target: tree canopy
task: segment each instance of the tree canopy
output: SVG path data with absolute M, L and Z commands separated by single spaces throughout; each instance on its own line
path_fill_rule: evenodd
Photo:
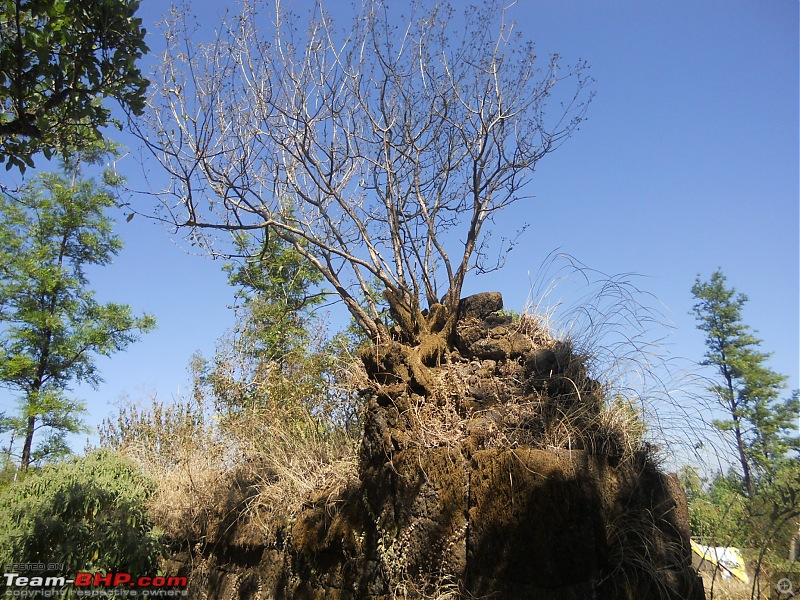
M 148 50 L 144 41 L 145 31 L 136 15 L 139 0 L 50 0 L 0 0 L 0 163 L 6 162 L 6 169 L 33 167 L 33 155 L 41 152 L 48 158 L 55 152 L 65 152 L 86 147 L 101 137 L 100 129 L 111 122 L 111 110 L 103 104 L 104 97 L 114 98 L 125 108 L 136 114 L 142 114 L 148 82 L 135 64 Z
M 165 218 L 191 229 L 196 242 L 217 252 L 209 232 L 222 229 L 251 233 L 260 248 L 269 236 L 277 236 L 312 264 L 342 299 L 360 326 L 374 339 L 387 338 L 387 326 L 381 321 L 379 303 L 387 300 L 402 340 L 412 346 L 448 327 L 468 272 L 493 269 L 503 248 L 489 248 L 484 227 L 503 207 L 529 196 L 527 185 L 537 164 L 579 127 L 591 96 L 585 64 L 565 69 L 557 56 L 538 58 L 531 43 L 518 34 L 506 7 L 493 2 L 458 15 L 448 5 L 413 6 L 409 15 L 397 15 L 381 2 L 365 2 L 350 23 L 340 28 L 318 3 L 305 26 L 279 2 L 267 10 L 258 2 L 245 0 L 241 12 L 222 23 L 212 43 L 198 43 L 191 38 L 195 28 L 187 14 L 173 12 L 166 28 L 167 47 L 153 85 L 152 108 L 137 130 L 172 178 L 164 197 Z M 371 294 L 376 281 L 382 294 Z
M 304 350 L 309 337 L 314 308 L 323 300 L 323 293 L 313 289 L 321 282 L 322 276 L 309 262 L 292 247 L 276 236 L 269 238 L 260 249 L 248 246 L 252 241 L 249 236 L 236 236 L 236 242 L 242 262 L 230 262 L 225 268 L 229 275 L 230 284 L 237 287 L 236 296 L 248 313 L 242 324 L 246 329 L 243 334 L 249 334 L 254 352 L 263 360 L 277 360 L 296 349 Z

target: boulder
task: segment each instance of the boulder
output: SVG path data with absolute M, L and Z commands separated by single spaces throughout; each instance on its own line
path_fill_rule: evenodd
M 619 438 L 625 433 L 603 427 L 604 390 L 569 347 L 527 321 L 524 328 L 497 312 L 504 306 L 499 293 L 486 293 L 462 299 L 447 361 L 429 367 L 425 396 L 415 382 L 416 372 L 403 362 L 412 354 L 397 341 L 361 353 L 372 387 L 366 391 L 365 429 L 361 447 L 359 479 L 344 489 L 321 491 L 309 500 L 295 520 L 259 541 L 236 532 L 253 526 L 244 512 L 225 517 L 225 534 L 212 545 L 185 539 L 183 545 L 193 598 L 210 594 L 216 598 L 422 598 L 457 590 L 462 597 L 489 597 L 497 599 L 578 600 L 703 599 L 702 583 L 691 568 L 687 504 L 676 478 L 662 473 L 650 447 Z M 241 540 L 236 548 L 225 540 Z

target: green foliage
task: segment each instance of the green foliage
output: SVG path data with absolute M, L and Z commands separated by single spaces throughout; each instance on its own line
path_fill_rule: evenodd
M 738 473 L 718 474 L 708 481 L 700 477 L 696 470 L 688 466 L 682 469 L 680 476 L 688 501 L 691 532 L 693 537 L 708 545 L 737 547 L 745 551 L 745 557 L 752 570 L 756 570 L 759 574 L 779 572 L 787 573 L 800 567 L 790 560 L 789 548 L 800 527 L 800 464 L 796 461 L 786 461 L 776 470 L 769 486 L 760 485 L 754 498 L 748 496 L 742 477 Z
M 768 486 L 762 487 L 753 505 L 754 525 L 753 546 L 759 549 L 758 561 L 774 570 L 791 571 L 800 576 L 800 565 L 797 561 L 798 555 L 792 561 L 789 552 L 793 537 L 797 538 L 795 543 L 800 543 L 800 461 L 786 461 L 776 470 Z
M 311 292 L 319 280 L 300 253 L 276 240 L 254 245 L 243 237 L 238 240 L 244 263 L 227 266 L 232 284 L 239 287 L 238 325 L 219 340 L 214 358 L 207 359 L 195 354 L 190 363 L 191 395 L 165 403 L 154 396 L 149 403 L 123 403 L 117 416 L 104 421 L 100 431 L 101 446 L 115 449 L 134 459 L 148 473 L 158 474 L 160 484 L 150 504 L 152 514 L 168 538 L 177 542 L 201 538 L 223 526 L 219 519 L 239 518 L 243 527 L 255 526 L 265 541 L 296 516 L 315 490 L 328 489 L 355 478 L 356 445 L 350 434 L 358 432 L 359 403 L 346 369 L 354 363 L 342 358 L 346 349 L 327 339 L 326 327 L 314 313 L 320 297 Z M 257 481 L 240 505 L 241 487 L 244 481 Z
M 749 536 L 748 524 L 750 519 L 749 500 L 743 489 L 741 477 L 733 473 L 727 475 L 719 474 L 710 482 L 700 477 L 696 470 L 688 466 L 681 470 L 680 476 L 687 498 L 692 536 L 702 540 L 710 545 L 729 546 L 743 546 Z
M 504 316 L 511 317 L 512 323 L 519 323 L 523 315 L 524 314 L 513 309 L 502 309 L 497 312 L 498 316 Z
M 235 238 L 236 247 L 244 260 L 243 264 L 230 264 L 226 266 L 231 284 L 239 288 L 236 295 L 243 303 L 248 315 L 241 322 L 241 335 L 250 338 L 254 355 L 266 360 L 276 359 L 304 347 L 309 340 L 314 308 L 322 301 L 323 295 L 312 291 L 322 280 L 322 275 L 296 250 L 274 235 L 255 246 L 249 237 L 240 235 Z
M 16 466 L 7 452 L 3 452 L 0 456 L 0 493 L 8 487 L 15 479 L 19 475 Z
M 211 407 L 223 428 L 238 427 L 244 417 L 258 423 L 280 419 L 299 436 L 313 436 L 324 435 L 343 426 L 352 432 L 358 417 L 358 403 L 349 380 L 352 357 L 347 357 L 346 350 L 339 346 L 341 338 L 336 336 L 333 341 L 327 341 L 325 328 L 320 321 L 314 321 L 314 330 L 306 331 L 304 345 L 293 345 L 280 355 L 274 351 L 266 356 L 257 350 L 262 339 L 258 334 L 261 320 L 251 321 L 252 313 L 245 310 L 238 315 L 242 324 L 219 342 L 216 354 L 210 361 L 197 356 L 193 360 L 193 386 L 196 396 L 201 398 L 199 404 Z
M 800 465 L 796 455 L 800 441 L 794 428 L 800 409 L 800 397 L 797 390 L 787 400 L 780 397 L 786 378 L 765 366 L 770 355 L 758 350 L 761 342 L 742 320 L 742 310 L 748 297 L 727 286 L 725 277 L 718 269 L 706 283 L 698 278 L 691 290 L 697 301 L 693 311 L 698 320 L 698 326 L 706 335 L 706 354 L 703 363 L 716 369 L 720 381 L 710 387 L 725 410 L 727 418 L 713 422 L 720 431 L 730 433 L 735 444 L 740 471 L 717 475 L 710 481 L 705 481 L 690 467 L 683 470 L 682 479 L 689 503 L 689 513 L 692 535 L 714 545 L 744 548 L 746 560 L 756 575 L 753 590 L 772 573 L 790 573 L 799 566 L 791 563 L 789 548 L 800 527 Z
M 359 433 L 359 404 L 350 382 L 352 363 L 350 340 L 344 334 L 327 339 L 327 328 L 314 311 L 322 300 L 322 294 L 313 292 L 322 277 L 298 251 L 274 237 L 264 242 L 255 242 L 244 234 L 235 239 L 242 261 L 226 265 L 230 283 L 237 287 L 236 297 L 239 301 L 236 326 L 219 340 L 215 355 L 209 360 L 198 353 L 190 361 L 192 396 L 166 404 L 154 398 L 149 405 L 141 407 L 131 403 L 121 406 L 117 418 L 104 421 L 100 432 L 102 445 L 137 456 L 148 456 L 147 461 L 167 469 L 175 468 L 175 455 L 194 452 L 193 441 L 210 446 L 220 439 L 230 440 L 232 445 L 257 451 L 276 441 L 263 434 L 280 421 L 282 434 L 299 439 L 316 439 Z
M 766 362 L 770 355 L 759 350 L 761 342 L 743 321 L 742 311 L 748 297 L 727 286 L 725 277 L 718 269 L 706 283 L 698 278 L 691 290 L 697 301 L 693 311 L 698 320 L 698 326 L 706 335 L 706 354 L 702 364 L 716 368 L 720 381 L 710 387 L 725 410 L 727 418 L 714 421 L 717 429 L 732 434 L 741 471 L 718 475 L 709 482 L 702 481 L 692 469 L 685 469 L 682 477 L 688 500 L 692 533 L 715 545 L 736 546 L 745 549 L 746 558 L 756 573 L 756 581 L 765 573 L 785 572 L 797 567 L 789 562 L 789 547 L 800 526 L 800 466 L 796 456 L 800 443 L 795 426 L 800 409 L 800 394 L 797 390 L 787 399 L 780 398 L 786 378 L 768 368 Z
M 226 265 L 230 283 L 238 288 L 236 295 L 239 301 L 237 327 L 220 341 L 216 356 L 210 362 L 195 356 L 192 369 L 195 390 L 210 397 L 220 419 L 238 421 L 244 414 L 259 419 L 272 419 L 279 415 L 301 435 L 317 434 L 353 421 L 356 416 L 351 395 L 341 391 L 339 366 L 350 348 L 349 339 L 343 333 L 332 340 L 326 340 L 327 330 L 314 311 L 324 299 L 324 292 L 317 290 L 323 276 L 301 252 L 274 235 L 259 241 L 240 233 L 234 240 L 243 262 Z
M 143 112 L 148 83 L 135 64 L 148 50 L 144 40 L 146 33 L 135 14 L 139 4 L 138 0 L 54 0 L 43 2 L 28 0 L 0 0 L 0 98 L 2 105 L 0 116 L 0 163 L 23 170 L 33 166 L 32 156 L 41 151 L 48 159 L 54 151 L 64 153 L 85 147 L 102 137 L 99 129 L 113 122 L 110 109 L 103 105 L 103 99 L 110 96 L 136 115 Z
M 800 397 L 796 390 L 789 399 L 781 400 L 780 395 L 787 377 L 770 370 L 765 364 L 770 355 L 757 350 L 762 341 L 754 337 L 749 326 L 743 322 L 741 313 L 747 297 L 725 286 L 725 277 L 718 269 L 707 283 L 697 279 L 691 291 L 697 300 L 693 311 L 699 322 L 698 326 L 706 335 L 706 352 L 703 364 L 715 367 L 722 381 L 709 389 L 716 394 L 729 418 L 714 422 L 721 431 L 731 432 L 735 441 L 746 493 L 753 499 L 759 478 L 768 485 L 776 473 L 789 458 L 788 453 L 800 449 L 800 440 L 794 427 L 800 414 Z
M 364 310 L 369 311 L 374 307 L 378 321 L 391 330 L 397 332 L 399 326 L 392 314 L 389 304 L 382 293 L 381 281 L 375 278 L 365 284 L 366 291 L 362 291 L 361 296 L 357 299 Z M 353 352 L 374 345 L 375 341 L 370 335 L 368 331 L 361 327 L 356 319 L 351 316 L 348 326 L 343 330 L 337 333 L 334 341 L 334 345 L 349 352 Z
M 21 481 L 12 484 L 0 494 L 0 564 L 7 565 L 20 562 L 46 563 L 63 563 L 63 569 L 53 575 L 82 571 L 129 571 L 136 574 L 155 574 L 162 549 L 158 533 L 153 529 L 146 512 L 147 499 L 155 488 L 154 482 L 145 477 L 135 465 L 109 450 L 99 450 L 77 458 L 29 471 Z
M 152 315 L 134 316 L 129 305 L 97 302 L 87 280 L 86 267 L 107 265 L 120 250 L 121 242 L 112 230 L 113 222 L 105 212 L 116 203 L 115 189 L 122 181 L 109 172 L 102 183 L 80 178 L 78 163 L 66 164 L 63 174 L 48 173 L 38 176 L 26 185 L 18 198 L 0 197 L 0 379 L 0 385 L 12 389 L 19 401 L 19 410 L 15 416 L 4 419 L 1 428 L 24 440 L 20 459 L 23 468 L 35 461 L 64 454 L 67 449 L 64 440 L 66 433 L 81 431 L 80 416 L 83 411 L 82 403 L 66 396 L 71 382 L 84 382 L 96 387 L 101 381 L 96 364 L 97 355 L 109 356 L 138 339 L 138 334 L 152 329 L 155 323 Z M 32 445 L 33 433 L 42 429 L 49 434 L 36 450 Z
M 24 441 L 28 430 L 28 424 L 32 418 L 35 422 L 31 430 L 45 435 L 35 447 L 30 446 L 25 464 L 40 463 L 45 460 L 56 460 L 71 453 L 67 440 L 67 434 L 84 433 L 89 431 L 83 426 L 82 415 L 86 412 L 84 403 L 67 397 L 62 393 L 44 392 L 20 398 L 18 416 L 0 418 L 0 433 L 10 433 L 13 438 L 22 435 Z M 10 455 L 14 441 L 9 442 L 8 453 Z

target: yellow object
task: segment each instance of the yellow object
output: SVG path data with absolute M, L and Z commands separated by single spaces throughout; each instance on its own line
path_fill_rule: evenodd
M 721 571 L 724 577 L 733 576 L 748 585 L 750 581 L 745 569 L 745 564 L 739 549 L 731 547 L 714 547 L 701 545 L 691 540 L 692 551 L 703 559 L 714 565 L 721 567 Z

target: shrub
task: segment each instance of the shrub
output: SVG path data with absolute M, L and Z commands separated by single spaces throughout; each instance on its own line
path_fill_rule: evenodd
M 85 456 L 46 466 L 40 470 L 29 472 L 22 480 L 7 487 L 0 495 L 0 565 L 24 562 L 49 564 L 60 563 L 60 573 L 47 573 L 54 575 L 84 571 L 127 571 L 137 574 L 155 573 L 161 552 L 160 541 L 146 514 L 146 502 L 156 485 L 133 464 L 110 450 L 96 450 Z

